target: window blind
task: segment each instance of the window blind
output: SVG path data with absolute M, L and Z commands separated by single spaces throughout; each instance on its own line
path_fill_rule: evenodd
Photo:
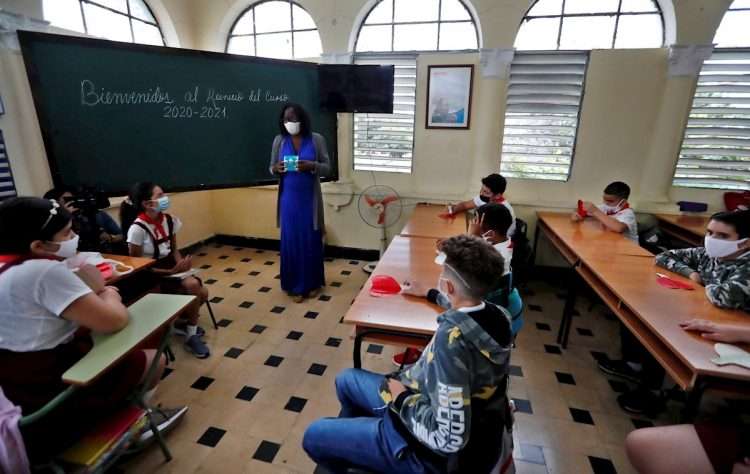
M 17 195 L 15 186 L 7 154 L 3 133 L 0 130 L 0 201 Z
M 731 189 L 750 189 L 750 50 L 716 50 L 709 59 L 705 61 L 700 73 L 679 156 L 673 182 L 674 186 L 704 188 Z
M 355 64 L 391 64 L 395 65 L 394 92 L 394 109 L 392 114 L 354 113 L 353 141 L 353 158 L 355 170 L 365 170 L 410 173 L 412 166 L 416 89 L 416 58 L 412 57 L 406 58 L 369 57 L 356 59 Z
M 568 179 L 575 147 L 577 129 L 588 58 L 588 52 L 521 53 L 517 52 L 511 65 L 501 158 L 501 173 L 507 177 L 564 181 Z

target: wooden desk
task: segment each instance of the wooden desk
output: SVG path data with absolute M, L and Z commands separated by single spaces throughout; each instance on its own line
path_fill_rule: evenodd
M 687 243 L 693 246 L 703 246 L 706 227 L 710 219 L 710 217 L 690 215 L 654 214 L 659 222 L 660 229 L 669 235 Z
M 115 364 L 142 342 L 174 319 L 196 298 L 192 295 L 148 294 L 129 307 L 130 321 L 126 327 L 116 333 L 94 336 L 94 347 L 81 359 L 63 374 L 62 378 L 65 383 L 80 386 L 85 386 L 91 383 L 109 367 Z
M 564 215 L 551 213 L 538 213 L 539 221 L 537 228 L 548 236 L 572 267 L 591 287 L 664 368 L 680 387 L 690 392 L 688 411 L 692 413 L 696 408 L 704 389 L 710 385 L 724 388 L 745 390 L 750 379 L 750 370 L 732 366 L 718 367 L 709 361 L 716 356 L 712 343 L 679 328 L 678 322 L 698 317 L 715 321 L 750 324 L 747 314 L 741 311 L 722 310 L 712 305 L 706 298 L 702 287 L 695 285 L 695 291 L 671 290 L 656 284 L 656 272 L 668 273 L 655 265 L 653 259 L 638 255 L 636 244 L 625 239 L 626 244 L 611 241 L 607 234 L 597 234 L 596 229 L 587 223 L 579 224 L 564 221 Z M 563 315 L 558 341 L 565 347 L 575 300 L 575 286 L 571 284 Z M 678 275 L 674 278 L 686 280 Z
M 457 214 L 454 219 L 446 219 L 439 217 L 439 214 L 447 212 L 447 207 L 443 205 L 425 204 L 423 203 L 416 206 L 412 215 L 400 234 L 401 236 L 414 237 L 423 237 L 437 239 L 447 238 L 467 232 L 467 222 L 466 213 Z
M 384 253 L 374 271 L 357 296 L 344 318 L 344 322 L 355 325 L 354 367 L 361 367 L 361 344 L 364 337 L 376 337 L 381 342 L 403 345 L 413 344 L 417 341 L 422 344 L 431 338 L 437 327 L 436 316 L 442 312 L 441 308 L 428 302 L 426 299 L 402 295 L 376 297 L 370 296 L 371 279 L 377 275 L 390 275 L 400 282 L 408 279 L 421 282 L 428 285 L 436 284 L 442 268 L 433 262 L 436 255 L 434 238 L 411 238 L 396 236 Z
M 107 284 L 113 284 L 130 277 L 141 271 L 152 267 L 157 261 L 151 258 L 137 257 L 109 254 L 102 254 L 103 258 L 118 261 L 128 266 L 133 267 L 133 271 L 127 274 L 123 275 L 114 276 L 107 281 Z

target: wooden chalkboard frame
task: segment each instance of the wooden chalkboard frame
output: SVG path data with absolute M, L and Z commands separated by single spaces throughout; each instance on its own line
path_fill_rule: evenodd
M 309 62 L 258 57 L 184 48 L 178 48 L 112 41 L 104 39 L 63 35 L 22 30 L 17 31 L 26 71 L 52 177 L 55 186 L 65 186 L 54 150 L 51 128 L 42 96 L 40 74 L 33 63 L 27 60 L 31 43 L 38 41 L 56 42 L 96 48 L 110 48 L 163 54 L 167 50 L 172 54 L 184 56 L 197 56 L 225 60 L 228 56 L 237 61 L 258 64 L 279 64 L 308 69 L 313 68 L 318 69 L 318 64 Z M 167 190 L 171 192 L 183 192 L 273 185 L 278 183 L 278 179 L 270 178 L 266 180 L 256 180 L 251 182 L 220 185 L 186 186 L 174 186 Z M 328 152 L 331 157 L 332 168 L 330 176 L 320 178 L 322 182 L 339 181 L 339 175 L 337 138 L 334 133 L 333 142 L 328 142 Z M 106 190 L 107 196 L 122 196 L 127 194 L 129 189 Z

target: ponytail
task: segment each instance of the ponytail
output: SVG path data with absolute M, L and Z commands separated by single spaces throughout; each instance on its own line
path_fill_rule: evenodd
M 126 236 L 130 227 L 137 218 L 140 213 L 144 212 L 143 201 L 150 200 L 156 185 L 151 182 L 139 182 L 134 185 L 127 198 L 121 203 L 120 210 L 120 219 L 122 228 Z

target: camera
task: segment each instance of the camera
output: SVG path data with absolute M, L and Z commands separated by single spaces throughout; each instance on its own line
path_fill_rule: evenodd
M 73 192 L 74 198 L 68 201 L 72 206 L 79 210 L 81 214 L 87 215 L 91 215 L 102 209 L 110 208 L 110 202 L 106 195 L 102 192 L 90 187 L 83 187 Z

